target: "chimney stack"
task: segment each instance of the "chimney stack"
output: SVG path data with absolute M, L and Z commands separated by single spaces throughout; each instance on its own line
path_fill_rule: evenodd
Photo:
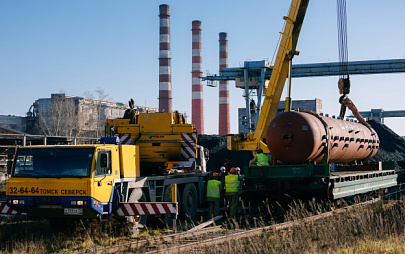
M 160 15 L 159 13 L 160 22 L 159 59 L 159 111 L 172 112 L 171 95 L 171 86 L 170 51 L 170 41 L 169 10 L 169 6 L 164 4 L 159 6 Z
M 226 135 L 230 133 L 229 107 L 229 94 L 228 81 L 219 81 L 219 135 Z M 219 35 L 219 71 L 221 76 L 222 68 L 228 68 L 228 60 L 227 37 L 227 33 L 221 32 Z
M 201 42 L 201 21 L 196 20 L 192 22 L 192 122 L 195 126 L 198 134 L 204 134 L 204 130 L 203 97 L 203 89 L 201 77 L 202 77 L 202 65 Z

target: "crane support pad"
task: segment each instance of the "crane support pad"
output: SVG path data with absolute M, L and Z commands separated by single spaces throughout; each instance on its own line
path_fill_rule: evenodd
M 6 202 L 1 202 L 0 200 L 0 214 L 4 214 L 17 215 L 26 215 L 26 213 L 21 213 L 16 211 L 9 207 L 8 207 Z
M 155 202 L 139 202 L 135 203 L 121 203 L 120 207 L 115 213 L 115 215 L 120 216 L 124 216 L 145 215 L 168 214 L 178 214 L 178 203 L 164 202 L 157 203 Z

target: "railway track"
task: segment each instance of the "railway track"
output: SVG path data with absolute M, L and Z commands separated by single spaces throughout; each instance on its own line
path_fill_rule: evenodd
M 368 205 L 373 204 L 381 200 L 380 197 L 376 199 L 372 200 L 361 203 L 332 211 L 294 221 L 291 221 L 263 227 L 239 232 L 234 232 L 208 239 L 190 242 L 174 246 L 167 246 L 166 248 L 160 247 L 160 249 L 154 250 L 150 250 L 144 253 L 181 253 L 189 251 L 193 251 L 199 249 L 217 245 L 225 243 L 231 241 L 235 241 L 239 240 L 253 237 L 268 232 L 272 232 L 285 229 L 305 223 L 315 222 L 315 221 L 329 217 L 337 214 L 342 213 L 355 209 L 359 207 L 363 207 Z
M 267 233 L 283 230 L 306 223 L 310 223 L 333 216 L 373 204 L 388 198 L 398 198 L 405 191 L 400 184 L 381 197 L 335 210 L 296 220 L 248 230 L 224 230 L 219 226 L 202 229 L 195 232 L 185 232 L 161 237 L 154 239 L 150 239 L 132 242 L 111 247 L 90 249 L 80 253 L 88 252 L 99 253 L 127 252 L 144 253 L 182 253 L 187 252 L 198 253 L 202 253 L 210 247 L 227 243 L 233 241 L 247 239 Z
M 187 239 L 192 239 L 199 238 L 205 235 L 214 234 L 222 231 L 221 225 L 208 228 L 204 228 L 197 231 L 183 232 L 170 235 L 163 236 L 156 238 L 145 239 L 131 242 L 114 246 L 99 248 L 94 248 L 81 251 L 74 253 L 90 253 L 88 252 L 100 254 L 108 253 L 127 252 L 137 250 L 144 253 L 144 250 L 151 249 L 156 249 L 160 245 L 165 244 L 171 242 L 178 242 L 187 241 Z
M 393 199 L 398 199 L 403 194 L 405 186 L 401 184 L 390 189 L 386 194 L 379 198 L 327 212 L 301 219 L 247 230 L 232 230 L 225 227 L 217 226 L 213 226 L 192 232 L 185 232 L 157 237 L 127 242 L 112 246 L 106 247 L 98 247 L 88 248 L 75 253 L 120 253 L 124 252 L 141 253 L 165 253 L 200 252 L 209 249 L 213 246 L 224 244 L 229 242 L 252 238 L 268 233 L 284 230 L 305 223 L 310 223 L 358 208 L 367 206 L 388 198 Z

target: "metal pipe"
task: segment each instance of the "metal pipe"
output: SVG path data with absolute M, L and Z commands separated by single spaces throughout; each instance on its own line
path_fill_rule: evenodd
M 245 93 L 244 98 L 245 96 L 246 109 L 246 113 L 247 129 L 248 133 L 252 131 L 251 126 L 250 108 L 249 87 L 249 73 L 247 68 L 245 68 L 244 71 L 244 83 L 245 87 L 244 91 Z

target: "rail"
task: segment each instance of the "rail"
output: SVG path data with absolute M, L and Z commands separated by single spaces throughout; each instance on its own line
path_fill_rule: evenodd
M 180 253 L 188 251 L 197 251 L 212 246 L 222 244 L 229 242 L 248 238 L 260 235 L 265 233 L 274 232 L 287 229 L 299 225 L 313 222 L 353 210 L 357 208 L 365 207 L 376 203 L 396 195 L 395 199 L 405 191 L 403 183 L 390 189 L 387 193 L 378 198 L 331 211 L 296 220 L 248 230 L 242 230 L 237 232 L 233 231 L 225 231 L 221 226 L 217 226 L 201 229 L 194 231 L 183 232 L 175 234 L 167 235 L 161 237 L 144 239 L 119 244 L 114 246 L 104 247 L 93 247 L 75 252 L 76 253 L 111 253 L 122 252 L 141 251 L 144 253 Z
M 402 194 L 405 190 L 405 189 L 402 189 L 402 183 L 396 187 L 392 188 L 390 192 L 378 198 L 349 206 L 324 213 L 305 218 L 298 220 L 286 222 L 254 229 L 239 232 L 212 238 L 211 238 L 196 242 L 192 242 L 163 249 L 163 248 L 146 252 L 144 253 L 182 253 L 188 251 L 195 251 L 200 248 L 204 248 L 232 241 L 249 238 L 255 236 L 268 232 L 282 230 L 305 223 L 309 223 L 314 222 L 318 220 L 330 217 L 338 214 L 353 210 L 357 208 L 364 207 L 375 203 L 394 195 Z
M 89 253 L 89 251 L 92 253 L 102 254 L 107 253 L 128 252 L 141 248 L 151 247 L 155 247 L 161 244 L 168 242 L 174 242 L 184 240 L 182 239 L 197 237 L 202 235 L 214 233 L 221 232 L 222 230 L 221 226 L 215 226 L 213 227 L 201 229 L 198 231 L 187 232 L 183 232 L 175 234 L 167 235 L 157 238 L 140 240 L 114 246 L 98 248 L 89 249 L 81 251 L 75 252 L 73 253 Z
M 283 230 L 305 223 L 310 223 L 352 210 L 374 204 L 391 196 L 401 194 L 405 191 L 401 185 L 391 189 L 390 192 L 378 198 L 331 211 L 300 219 L 258 228 L 229 233 L 229 231 L 224 231 L 221 226 L 217 226 L 201 229 L 194 231 L 183 232 L 175 234 L 163 236 L 158 238 L 139 240 L 113 246 L 97 248 L 91 248 L 74 253 L 104 253 L 129 252 L 156 253 L 181 253 L 190 251 L 199 253 L 203 248 L 252 237 L 265 233 Z

